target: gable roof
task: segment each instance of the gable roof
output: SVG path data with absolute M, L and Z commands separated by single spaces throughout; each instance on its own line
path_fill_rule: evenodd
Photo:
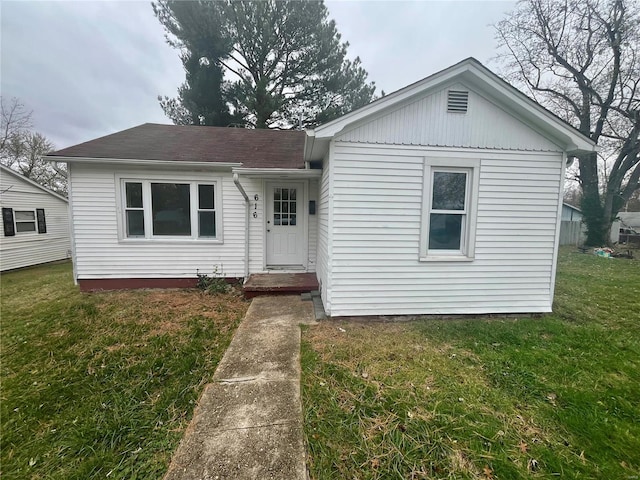
M 68 199 L 61 195 L 47 188 L 28 178 L 20 173 L 15 171 L 12 169 L 0 164 L 0 171 L 3 175 L 8 174 L 13 176 L 28 184 L 29 184 L 63 201 L 68 203 Z
M 146 123 L 141 125 L 48 154 L 47 159 L 55 161 L 91 160 L 89 161 L 128 160 L 181 162 L 233 163 L 248 168 L 304 168 L 303 156 L 306 134 L 302 131 L 294 131 L 197 126 L 181 126 Z
M 499 77 L 474 58 L 470 57 L 454 65 L 383 97 L 361 108 L 307 132 L 313 141 L 308 142 L 305 153 L 306 158 L 318 157 L 316 150 L 326 149 L 327 141 L 360 121 L 377 115 L 408 102 L 454 80 L 461 80 L 466 82 L 488 96 L 504 104 L 514 113 L 547 135 L 560 141 L 566 151 L 575 154 L 596 151 L 597 147 L 595 142 Z

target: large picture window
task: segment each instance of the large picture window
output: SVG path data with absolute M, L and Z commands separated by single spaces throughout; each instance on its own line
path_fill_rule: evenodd
M 216 198 L 218 182 L 214 181 L 206 183 L 192 182 L 175 182 L 148 180 L 123 180 L 121 185 L 124 209 L 123 228 L 125 238 L 188 238 L 219 239 L 218 219 L 216 209 L 218 202 Z
M 465 260 L 472 259 L 474 255 L 475 231 L 475 216 L 477 200 L 477 183 L 479 175 L 479 162 L 470 160 L 442 159 L 427 159 L 425 166 L 423 205 L 423 224 L 420 251 L 420 260 Z

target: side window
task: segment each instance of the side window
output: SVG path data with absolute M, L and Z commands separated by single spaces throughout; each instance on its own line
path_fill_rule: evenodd
M 431 181 L 431 206 L 429 214 L 429 231 L 428 250 L 439 250 L 464 251 L 465 243 L 465 232 L 468 228 L 467 223 L 467 191 L 468 171 L 443 171 L 433 170 Z
M 426 158 L 424 170 L 422 228 L 419 255 L 421 261 L 473 260 L 475 252 L 475 233 L 480 164 L 479 160 L 451 159 L 436 159 Z
M 143 199 L 142 187 L 142 183 L 138 182 L 125 182 L 125 219 L 126 237 L 144 237 L 145 235 Z
M 215 185 L 198 184 L 198 233 L 199 237 L 215 238 L 216 234 Z

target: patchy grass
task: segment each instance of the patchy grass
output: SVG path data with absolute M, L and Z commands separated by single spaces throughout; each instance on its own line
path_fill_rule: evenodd
M 432 320 L 396 324 L 329 322 L 304 330 L 302 356 L 305 429 L 312 478 L 390 479 L 453 478 L 511 479 L 524 478 L 637 478 L 640 473 L 640 260 L 608 259 L 563 250 L 560 258 L 554 313 L 540 318 Z
M 73 285 L 70 264 L 34 268 L 2 275 L 1 364 L 2 386 L 0 406 L 2 429 L 1 476 L 5 479 L 161 478 L 192 414 L 195 403 L 204 386 L 210 379 L 248 305 L 236 294 L 212 296 L 195 291 L 132 291 L 83 294 Z

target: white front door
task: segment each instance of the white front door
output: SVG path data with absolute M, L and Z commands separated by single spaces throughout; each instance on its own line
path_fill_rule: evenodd
M 305 233 L 305 221 L 303 209 L 303 201 L 304 185 L 300 183 L 279 182 L 267 184 L 266 233 L 266 261 L 267 267 L 300 269 L 305 267 L 305 259 L 306 251 L 304 247 Z

